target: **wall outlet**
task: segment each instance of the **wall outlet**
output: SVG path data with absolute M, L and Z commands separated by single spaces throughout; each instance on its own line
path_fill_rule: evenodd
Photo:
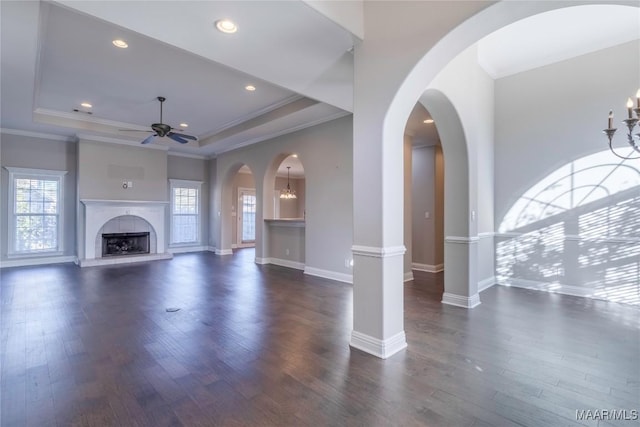
M 290 250 L 287 248 L 285 252 L 287 254 L 285 255 L 290 255 Z
M 429 219 L 430 217 L 430 212 L 426 211 L 424 214 L 425 219 Z
M 133 182 L 131 181 L 129 181 L 127 182 L 128 186 L 129 189 L 133 188 Z

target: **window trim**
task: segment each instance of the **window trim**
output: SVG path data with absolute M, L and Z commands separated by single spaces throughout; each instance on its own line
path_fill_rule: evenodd
M 199 246 L 202 241 L 202 237 L 201 233 L 202 227 L 202 187 L 203 181 L 176 179 L 169 179 L 169 247 L 180 247 Z M 197 211 L 196 231 L 197 239 L 193 242 L 185 242 L 175 243 L 174 240 L 173 219 L 174 213 L 173 214 L 174 207 L 173 190 L 176 188 L 189 188 L 197 190 Z
M 8 220 L 7 218 L 8 231 L 7 258 L 29 258 L 54 256 L 58 256 L 64 254 L 64 177 L 69 171 L 13 167 L 4 166 L 9 173 L 8 186 Z M 20 178 L 27 179 L 48 179 L 55 178 L 58 182 L 57 240 L 57 246 L 55 250 L 45 250 L 33 252 L 21 252 L 16 250 L 16 211 L 15 188 L 15 180 Z

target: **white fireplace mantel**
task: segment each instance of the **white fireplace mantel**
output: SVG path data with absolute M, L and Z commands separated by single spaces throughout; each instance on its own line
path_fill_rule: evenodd
M 81 266 L 121 263 L 171 258 L 171 254 L 166 251 L 166 211 L 168 202 L 164 201 L 105 200 L 95 199 L 80 199 L 81 203 L 85 206 L 84 219 L 84 256 L 79 256 L 79 262 Z M 128 215 L 135 216 L 145 219 L 153 228 L 156 235 L 156 247 L 151 249 L 154 253 L 147 255 L 103 259 L 100 254 L 96 254 L 96 238 L 101 228 L 111 219 Z

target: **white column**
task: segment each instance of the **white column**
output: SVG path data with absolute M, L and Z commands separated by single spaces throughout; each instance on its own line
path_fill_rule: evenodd
M 467 308 L 472 308 L 480 305 L 480 298 L 478 293 L 477 272 L 478 237 L 469 237 L 445 236 L 444 261 L 445 267 L 444 271 L 445 287 L 441 303 Z
M 378 357 L 387 358 L 406 347 L 404 327 L 403 281 L 404 277 L 404 262 L 403 207 L 404 203 L 403 150 L 403 134 L 383 138 L 381 121 L 375 120 L 368 114 L 361 114 L 357 104 L 354 116 L 354 244 L 353 248 L 354 262 L 354 293 L 353 330 L 350 345 Z

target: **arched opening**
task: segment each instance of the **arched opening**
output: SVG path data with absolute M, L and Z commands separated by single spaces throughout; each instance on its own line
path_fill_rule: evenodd
M 234 178 L 233 182 L 232 197 L 234 202 L 231 207 L 233 216 L 235 215 L 236 219 L 233 226 L 232 241 L 232 248 L 236 248 L 255 247 L 256 233 L 256 189 L 254 177 L 249 167 L 245 165 L 239 169 Z
M 263 185 L 263 216 L 265 220 L 262 238 L 263 257 L 257 262 L 274 264 L 303 270 L 305 266 L 306 243 L 305 234 L 305 209 L 306 192 L 304 166 L 296 153 L 287 153 L 276 156 L 270 164 L 265 174 Z
M 404 213 L 405 246 L 407 250 L 405 254 L 405 281 L 413 280 L 414 285 L 427 290 L 437 298 L 441 300 L 443 285 L 444 253 L 444 173 L 443 155 L 437 125 L 431 115 L 421 103 L 417 103 L 408 119 L 405 132 L 404 154 L 405 196 Z
M 221 247 L 218 253 L 222 255 L 233 254 L 232 249 L 249 248 L 255 247 L 257 226 L 256 221 L 257 198 L 255 180 L 252 170 L 248 165 L 238 163 L 230 167 L 224 177 L 224 181 L 221 188 L 221 230 L 220 235 Z
M 305 215 L 305 179 L 304 168 L 296 153 L 285 158 L 280 164 L 277 170 L 274 182 L 273 192 L 274 206 L 273 219 L 304 219 Z
M 457 111 L 449 98 L 441 91 L 429 88 L 422 96 L 420 101 L 428 110 L 434 122 L 441 145 L 444 174 L 443 199 L 443 210 L 444 250 L 443 258 L 444 284 L 443 302 L 453 305 L 471 307 L 478 305 L 476 277 L 470 277 L 476 259 L 475 246 L 469 236 L 470 222 L 475 220 L 473 211 L 470 207 L 469 170 L 467 142 L 462 124 Z M 471 211 L 471 218 L 465 214 Z
M 441 70 L 459 54 L 485 36 L 505 26 L 531 16 L 566 7 L 567 3 L 547 2 L 500 2 L 486 8 L 482 5 L 468 5 L 465 18 L 447 16 L 451 21 L 439 35 L 437 29 L 420 31 L 420 10 L 426 14 L 433 12 L 425 6 L 405 6 L 393 10 L 374 4 L 369 9 L 369 43 L 365 40 L 366 49 L 356 50 L 356 101 L 354 115 L 354 321 L 351 345 L 384 359 L 406 347 L 404 332 L 404 307 L 401 286 L 403 269 L 402 194 L 396 193 L 403 180 L 402 140 L 407 119 L 417 100 L 423 98 L 423 103 L 439 124 L 445 161 L 445 267 L 453 264 L 456 268 L 445 272 L 445 292 L 443 302 L 470 308 L 479 304 L 478 257 L 480 242 L 478 221 L 479 203 L 479 184 L 493 188 L 493 166 L 491 157 L 482 159 L 490 169 L 478 169 L 479 159 L 486 155 L 481 144 L 467 143 L 470 135 L 477 141 L 494 131 L 485 125 L 494 121 L 482 121 L 482 114 L 492 110 L 465 92 L 465 84 L 475 84 L 474 80 L 452 79 L 449 92 L 431 88 L 425 92 Z M 381 30 L 389 19 L 411 22 L 410 28 L 390 42 L 383 34 L 370 34 Z M 493 194 L 491 189 L 481 198 L 482 220 L 488 220 L 493 227 Z M 404 56 L 396 54 L 397 47 L 403 43 L 412 46 Z M 371 182 L 379 182 L 381 191 L 376 194 L 366 191 Z M 423 47 L 418 47 L 414 41 L 425 35 Z M 570 7 L 594 3 L 584 1 L 576 1 Z M 629 4 L 620 0 L 604 4 Z M 379 208 L 378 212 L 371 213 L 371 206 Z M 388 76 L 386 80 L 378 78 L 382 74 Z

